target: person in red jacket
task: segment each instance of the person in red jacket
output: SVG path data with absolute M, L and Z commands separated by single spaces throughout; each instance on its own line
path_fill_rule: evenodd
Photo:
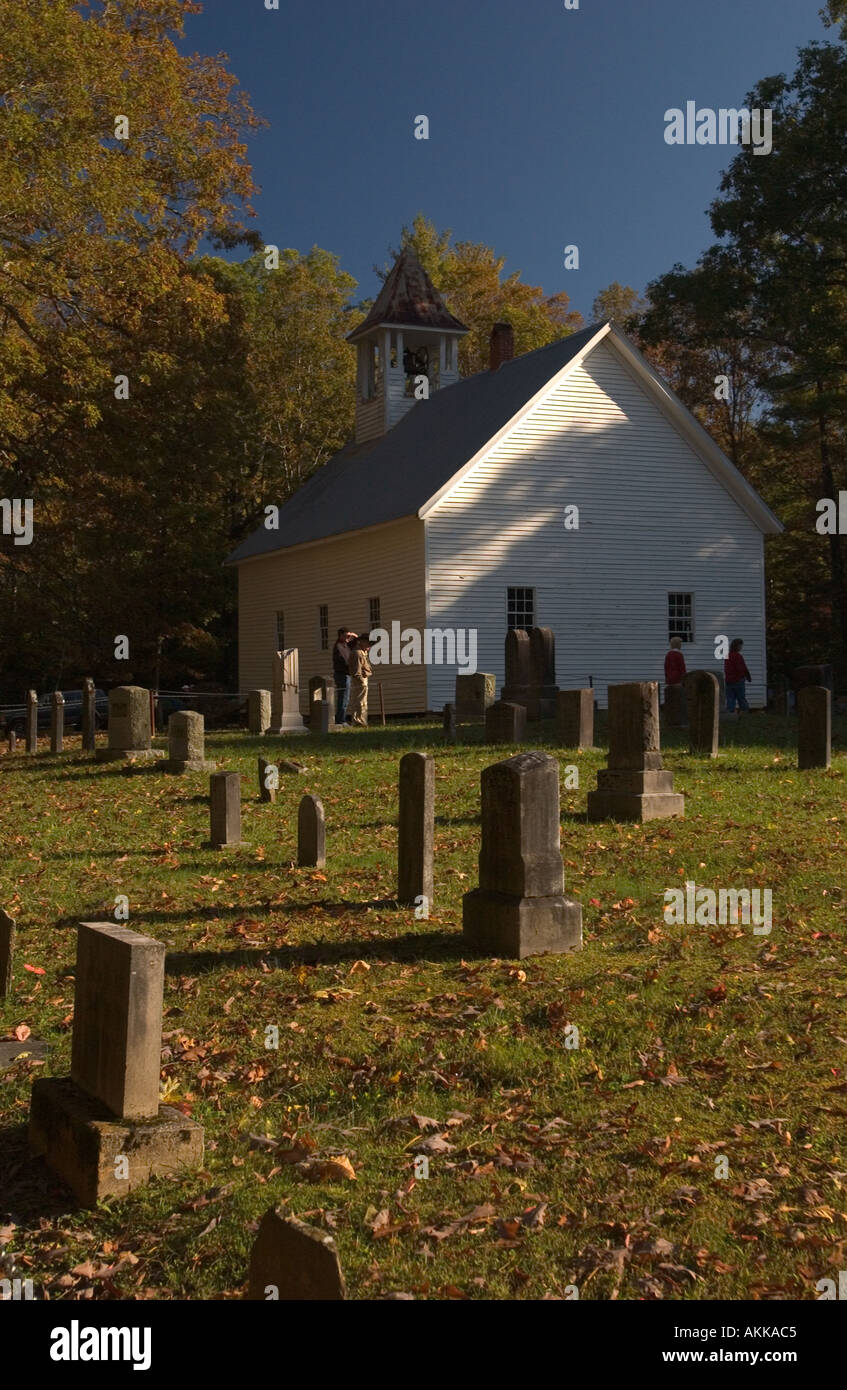
M 673 636 L 670 640 L 670 649 L 666 654 L 664 666 L 665 680 L 665 685 L 673 685 L 682 684 L 686 675 L 686 666 L 684 657 L 682 653 L 682 639 L 678 636 Z
M 744 684 L 752 679 L 741 652 L 743 645 L 742 639 L 736 638 L 731 642 L 729 654 L 724 663 L 727 699 L 727 709 L 729 713 L 734 712 L 737 704 L 739 711 L 750 711 L 745 693 Z

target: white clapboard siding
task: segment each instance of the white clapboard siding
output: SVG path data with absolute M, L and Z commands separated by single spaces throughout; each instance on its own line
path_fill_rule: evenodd
M 536 588 L 536 623 L 554 629 L 558 684 L 563 688 L 593 683 L 604 706 L 608 683 L 661 678 L 668 642 L 668 591 L 694 593 L 695 642 L 683 648 L 688 668 L 715 668 L 715 636 L 744 637 L 744 654 L 753 679 L 747 693 L 753 704 L 765 703 L 766 669 L 762 533 L 646 392 L 608 339 L 599 345 L 439 501 L 425 519 L 429 626 L 479 629 L 478 669 L 503 677 L 508 585 Z M 435 710 L 454 697 L 455 668 L 431 667 L 428 673 L 428 705 Z M 563 529 L 564 508 L 571 503 L 580 508 L 580 530 Z
M 302 712 L 308 712 L 308 679 L 314 675 L 332 675 L 331 650 L 339 626 L 346 624 L 359 634 L 369 628 L 369 599 L 380 598 L 382 625 L 389 629 L 392 619 L 421 628 L 425 627 L 424 523 L 416 517 L 342 537 L 296 547 L 242 563 L 239 568 L 239 689 L 270 688 L 273 654 L 277 648 L 277 611 L 285 613 L 285 646 L 298 647 Z M 369 702 L 371 723 L 379 715 L 378 682 L 382 682 L 387 713 L 422 712 L 426 707 L 426 683 L 423 668 L 399 664 L 375 667 Z M 319 605 L 329 608 L 329 651 L 320 648 Z

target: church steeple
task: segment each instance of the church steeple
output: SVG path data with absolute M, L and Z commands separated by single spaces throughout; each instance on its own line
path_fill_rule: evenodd
M 419 401 L 427 399 L 434 391 L 458 381 L 458 340 L 469 330 L 450 312 L 410 247 L 399 255 L 366 319 L 347 338 L 357 345 L 356 442 L 363 442 L 383 435 Z

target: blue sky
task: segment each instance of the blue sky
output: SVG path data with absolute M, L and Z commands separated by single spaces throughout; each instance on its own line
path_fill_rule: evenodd
M 373 272 L 418 210 L 461 238 L 490 244 L 527 282 L 570 294 L 572 305 L 588 317 L 596 291 L 615 280 L 641 288 L 678 261 L 690 266 L 712 238 L 706 213 L 732 152 L 725 147 L 669 146 L 664 141 L 664 110 L 695 100 L 700 107 L 737 107 L 761 76 L 794 69 L 796 49 L 812 39 L 835 38 L 819 19 L 820 0 L 580 0 L 579 11 L 565 10 L 563 0 L 358 0 L 281 0 L 278 12 L 265 10 L 264 0 L 205 0 L 204 13 L 187 21 L 188 47 L 205 53 L 222 51 L 269 126 L 250 140 L 250 155 L 261 192 L 255 204 L 264 240 L 304 251 L 315 244 L 335 252 L 360 285 L 356 297 L 371 296 L 379 284 Z M 420 113 L 430 117 L 430 140 L 413 139 L 413 120 Z M 580 270 L 563 269 L 563 247 L 579 245 Z

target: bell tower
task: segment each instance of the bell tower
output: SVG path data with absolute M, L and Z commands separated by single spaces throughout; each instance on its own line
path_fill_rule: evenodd
M 448 309 L 412 250 L 407 248 L 399 255 L 366 319 L 347 338 L 357 346 L 356 402 L 356 443 L 360 443 L 383 436 L 418 402 L 427 400 L 434 392 L 458 381 L 458 342 L 468 330 Z

